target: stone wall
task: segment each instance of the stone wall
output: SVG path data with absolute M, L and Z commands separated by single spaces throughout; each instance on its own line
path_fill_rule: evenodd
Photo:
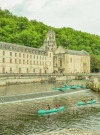
M 18 85 L 16 84 L 27 83 L 31 83 L 44 82 L 48 82 L 61 81 L 65 81 L 71 79 L 75 79 L 75 76 L 67 76 L 62 74 L 62 75 L 57 76 L 55 75 L 47 76 L 49 75 L 43 75 L 45 76 L 41 75 L 27 76 L 15 76 L 11 77 L 10 75 L 7 77 L 1 77 L 0 80 L 0 86 L 11 85 L 15 84 Z
M 99 77 L 95 77 L 93 78 L 87 83 L 87 87 L 95 91 L 100 91 L 100 78 Z

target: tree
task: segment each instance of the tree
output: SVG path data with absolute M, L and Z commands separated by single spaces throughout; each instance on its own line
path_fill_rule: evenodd
M 93 54 L 91 54 L 91 62 L 90 60 L 91 66 L 91 72 L 99 72 L 100 70 L 100 61 L 98 57 Z

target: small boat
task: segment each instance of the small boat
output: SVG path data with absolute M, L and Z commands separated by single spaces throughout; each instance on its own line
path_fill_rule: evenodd
M 52 87 L 52 90 L 67 90 L 67 88 L 62 88 Z
M 86 86 L 82 85 L 78 86 L 81 88 L 86 88 Z
M 45 114 L 49 114 L 57 112 L 63 111 L 65 107 L 63 106 L 62 106 L 58 108 L 53 108 L 49 110 L 38 110 L 38 116 L 41 116 Z
M 62 85 L 62 88 L 71 88 L 71 86 L 66 84 Z
M 70 89 L 76 89 L 80 87 L 76 85 L 74 85 L 70 87 L 72 88 Z
M 78 102 L 77 104 L 78 106 L 83 105 L 96 103 L 96 100 L 92 99 L 94 100 L 84 102 L 82 101 L 83 102 Z

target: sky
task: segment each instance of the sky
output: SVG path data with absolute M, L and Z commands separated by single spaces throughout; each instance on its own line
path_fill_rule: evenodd
M 80 30 L 80 31 L 89 33 L 97 35 L 100 35 L 100 0 L 0 0 L 0 6 L 2 10 L 7 9 L 12 13 L 15 15 L 20 16 L 26 17 L 30 20 L 36 20 L 42 22 L 47 25 L 50 26 L 57 28 L 68 27 L 72 28 L 76 30 Z

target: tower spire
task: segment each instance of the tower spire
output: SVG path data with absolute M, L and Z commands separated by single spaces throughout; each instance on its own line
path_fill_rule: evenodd
M 54 52 L 57 48 L 55 36 L 55 32 L 53 30 L 51 26 L 46 36 L 46 39 L 44 41 L 44 49 L 46 50 L 53 51 Z

